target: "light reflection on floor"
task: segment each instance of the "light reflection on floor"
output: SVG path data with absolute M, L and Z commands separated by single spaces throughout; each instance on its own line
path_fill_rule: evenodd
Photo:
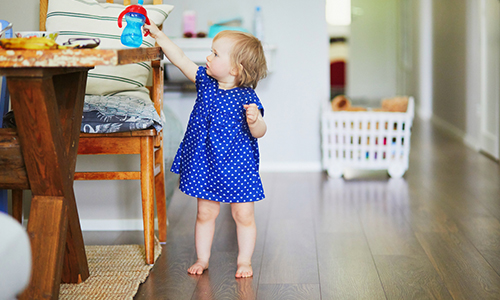
M 380 225 L 385 227 L 390 226 L 408 226 L 409 217 L 410 217 L 409 193 L 408 184 L 404 178 L 390 178 L 386 175 L 382 175 L 377 178 L 370 174 L 371 177 L 362 176 L 346 178 L 328 178 L 323 182 L 321 198 L 316 209 L 319 217 L 318 219 L 320 230 L 329 231 L 355 231 L 362 230 L 362 224 Z

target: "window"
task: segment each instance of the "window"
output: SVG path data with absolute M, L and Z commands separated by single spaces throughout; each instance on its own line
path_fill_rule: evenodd
M 351 21 L 351 0 L 326 0 L 326 17 L 327 23 L 333 26 L 346 26 L 350 25 Z

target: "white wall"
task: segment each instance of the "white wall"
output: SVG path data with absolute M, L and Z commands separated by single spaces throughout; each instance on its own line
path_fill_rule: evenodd
M 432 113 L 432 85 L 432 47 L 432 20 L 432 0 L 413 0 L 413 28 L 414 32 L 413 39 L 413 59 L 414 71 L 413 94 L 416 98 L 418 115 L 425 120 L 431 119 Z
M 477 76 L 481 73 L 481 38 L 480 23 L 481 19 L 480 4 L 481 1 L 475 0 L 467 0 L 467 29 L 466 33 L 467 49 L 466 66 L 467 70 L 466 101 L 465 140 L 467 144 L 477 148 L 479 144 L 480 126 L 480 102 L 479 98 L 481 94 L 481 76 Z
M 350 33 L 349 44 L 349 62 L 347 65 L 347 95 L 353 98 L 358 98 L 379 99 L 387 97 L 391 97 L 397 94 L 397 82 L 398 36 L 398 0 L 392 0 L 374 1 L 372 0 L 352 0 L 353 14 Z
M 422 2 L 432 2 L 432 75 L 432 121 L 436 124 L 462 140 L 468 145 L 475 149 L 480 149 L 481 100 L 483 85 L 485 89 L 487 85 L 481 77 L 482 68 L 481 31 L 481 18 L 480 1 L 474 0 L 418 0 Z
M 451 124 L 461 131 L 465 132 L 466 96 L 466 0 L 441 0 L 433 2 L 433 60 L 434 64 L 433 73 L 433 114 L 444 122 Z
M 480 129 L 480 149 L 491 156 L 498 160 L 500 156 L 500 149 L 499 145 L 500 135 L 500 90 L 499 86 L 500 80 L 500 2 L 495 0 L 480 0 L 480 12 L 481 42 L 481 82 L 483 82 L 481 89 L 481 104 L 476 104 L 480 109 L 481 120 Z
M 39 0 L 25 0 L 7 1 L 5 0 L 0 2 L 0 19 L 9 21 L 9 22 L 13 23 L 13 31 L 31 31 L 39 29 Z
M 267 2 L 261 6 L 268 12 L 266 19 L 266 30 L 267 42 L 277 46 L 275 66 L 275 72 L 258 88 L 258 92 L 267 107 L 266 118 L 268 125 L 268 134 L 261 140 L 262 169 L 273 169 L 312 170 L 319 169 L 320 161 L 320 129 L 319 124 L 320 106 L 322 102 L 327 102 L 329 98 L 329 40 L 326 27 L 325 14 L 325 1 L 320 0 L 308 1 L 307 6 L 303 6 L 303 1 L 292 1 L 281 0 Z

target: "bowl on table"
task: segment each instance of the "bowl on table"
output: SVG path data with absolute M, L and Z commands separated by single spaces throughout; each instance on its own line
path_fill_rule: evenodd
M 21 31 L 15 33 L 15 36 L 19 38 L 38 37 L 45 37 L 54 41 L 55 41 L 59 33 L 58 31 L 54 32 L 50 31 Z

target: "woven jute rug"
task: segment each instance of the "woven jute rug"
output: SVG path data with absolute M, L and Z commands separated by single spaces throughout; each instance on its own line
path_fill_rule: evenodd
M 140 284 L 144 282 L 148 276 L 153 265 L 149 265 L 145 264 L 145 253 L 143 245 L 116 245 L 112 246 L 85 246 L 89 269 L 90 276 L 85 282 L 78 284 L 61 284 L 59 299 L 70 300 L 97 300 L 132 299 L 136 293 Z M 155 238 L 155 262 L 161 252 L 161 246 Z

